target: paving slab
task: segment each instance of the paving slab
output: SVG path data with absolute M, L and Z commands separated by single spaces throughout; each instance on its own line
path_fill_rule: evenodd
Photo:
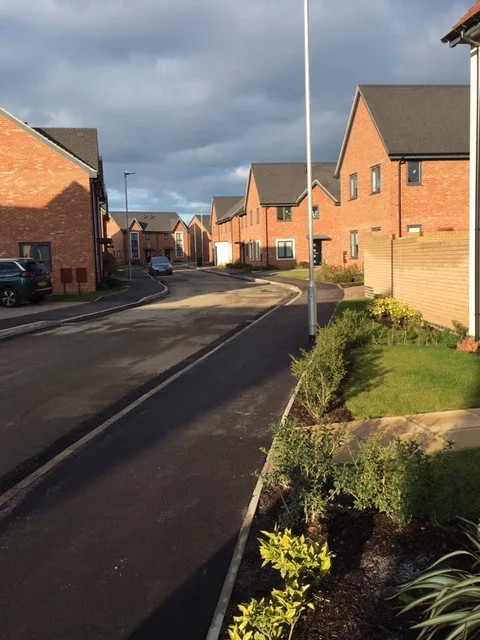
M 435 412 L 408 416 L 408 419 L 418 425 L 436 433 L 440 434 L 457 429 L 466 429 L 474 427 L 480 427 L 480 416 L 470 411 L 464 410 L 456 410 L 452 411 Z

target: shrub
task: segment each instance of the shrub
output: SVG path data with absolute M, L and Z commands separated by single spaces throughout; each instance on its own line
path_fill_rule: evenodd
M 459 321 L 455 320 L 452 320 L 452 327 L 453 325 L 455 331 L 462 341 L 469 337 L 469 329 Z
M 265 484 L 279 491 L 283 504 L 283 513 L 279 522 L 285 526 L 296 526 L 302 519 L 308 523 L 314 523 L 324 516 L 333 497 L 334 457 L 340 450 L 344 442 L 344 430 L 333 431 L 326 426 L 310 429 L 300 428 L 296 422 L 288 420 L 283 424 L 273 427 L 274 441 L 272 451 L 273 461 L 272 470 L 263 476 Z
M 305 577 L 318 581 L 330 571 L 332 554 L 329 553 L 327 544 L 307 543 L 305 536 L 297 537 L 289 530 L 282 532 L 276 528 L 274 533 L 262 532 L 268 540 L 260 540 L 260 552 L 264 561 L 262 567 L 269 563 L 280 572 L 285 581 L 284 590 L 273 589 L 269 599 L 263 598 L 259 600 L 252 599 L 248 605 L 239 605 L 240 616 L 234 616 L 234 624 L 230 626 L 228 631 L 230 640 L 274 640 L 286 637 L 284 632 L 288 630 L 288 640 L 291 640 L 294 629 L 301 615 L 307 608 L 314 609 L 313 604 L 306 602 L 306 596 L 310 585 L 303 584 Z
M 405 442 L 398 440 L 385 447 L 380 444 L 376 438 L 361 446 L 356 460 L 353 465 L 337 466 L 335 484 L 338 492 L 353 496 L 356 509 L 362 510 L 374 508 L 384 513 L 394 522 L 399 525 L 405 525 L 412 515 L 424 517 L 428 502 L 428 486 L 425 482 L 428 462 L 426 455 L 415 442 Z
M 378 297 L 373 299 L 367 308 L 367 312 L 374 318 L 378 320 L 385 318 L 391 321 L 393 326 L 414 330 L 423 327 L 421 314 L 414 309 L 410 305 L 390 297 Z
M 287 586 L 294 586 L 302 579 L 306 578 L 318 581 L 330 572 L 332 555 L 329 551 L 326 543 L 322 544 L 315 542 L 307 542 L 304 536 L 294 536 L 289 528 L 282 531 L 276 526 L 274 532 L 261 531 L 268 540 L 260 540 L 260 554 L 263 560 L 262 567 L 271 564 L 273 568 L 279 571 Z
M 302 352 L 302 358 L 293 360 L 292 369 L 293 373 L 301 382 L 301 386 L 298 399 L 316 422 L 320 422 L 327 412 L 338 403 L 340 386 L 347 373 L 347 358 L 348 350 L 369 340 L 374 329 L 374 325 L 366 313 L 347 310 L 328 326 L 318 330 L 315 346 L 311 352 Z
M 109 289 L 108 284 L 104 281 L 100 281 L 96 283 L 96 290 L 99 291 L 104 291 Z
M 119 268 L 117 258 L 112 254 L 108 252 L 104 252 L 102 257 L 103 259 L 103 268 L 105 276 L 117 275 Z
M 456 450 L 450 447 L 433 454 L 425 454 L 417 443 L 398 440 L 386 446 L 382 446 L 377 439 L 372 439 L 361 446 L 353 464 L 335 466 L 335 489 L 337 494 L 353 496 L 355 507 L 361 510 L 374 508 L 386 514 L 392 521 L 401 526 L 414 517 L 427 518 L 442 524 L 450 523 L 459 517 L 466 519 L 480 519 L 480 449 L 466 449 Z
M 447 637 L 452 640 L 456 638 L 462 639 L 478 637 L 480 632 L 480 577 L 478 568 L 480 564 L 480 525 L 472 525 L 474 531 L 466 533 L 471 545 L 471 551 L 461 550 L 448 554 L 432 565 L 427 572 L 404 587 L 397 596 L 402 600 L 410 600 L 400 613 L 407 613 L 416 608 L 420 609 L 424 619 L 412 628 L 420 631 L 419 637 L 428 640 L 438 637 Z M 447 566 L 453 559 L 469 559 L 472 565 L 470 571 L 461 570 Z
M 104 281 L 108 288 L 114 288 L 122 286 L 124 283 L 124 281 L 114 276 L 110 276 L 104 279 Z
M 302 262 L 298 263 L 298 268 L 303 269 L 308 269 L 309 267 L 309 262 L 307 261 L 300 261 Z
M 235 268 L 235 267 L 234 263 L 226 263 L 225 268 L 230 269 Z
M 327 282 L 340 283 L 350 283 L 355 282 L 362 283 L 364 278 L 363 273 L 356 264 L 345 266 L 339 266 L 323 264 L 317 272 L 319 278 Z

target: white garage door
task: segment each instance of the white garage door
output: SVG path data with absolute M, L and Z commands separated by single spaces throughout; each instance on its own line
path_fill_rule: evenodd
M 223 265 L 231 262 L 232 256 L 230 243 L 226 242 L 216 242 L 215 245 L 215 261 L 216 265 Z

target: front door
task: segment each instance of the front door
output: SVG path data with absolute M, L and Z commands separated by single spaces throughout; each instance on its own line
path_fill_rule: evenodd
M 319 267 L 322 263 L 322 240 L 315 240 L 313 241 L 314 251 L 314 265 Z
M 145 261 L 148 265 L 150 263 L 151 259 L 152 249 L 150 248 L 146 249 L 145 250 Z
M 165 250 L 165 255 L 170 262 L 171 256 L 171 249 L 167 248 Z

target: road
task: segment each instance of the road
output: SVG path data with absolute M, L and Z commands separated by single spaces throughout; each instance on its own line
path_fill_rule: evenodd
M 280 418 L 293 383 L 290 373 L 290 356 L 306 345 L 306 303 L 304 294 L 295 303 L 279 308 L 178 378 L 58 466 L 0 520 L 0 627 L 2 637 L 14 640 L 204 640 L 255 481 L 254 472 L 262 466 L 260 447 L 270 443 L 270 424 Z M 326 323 L 342 293 L 335 286 L 319 286 L 319 322 Z
M 177 271 L 173 278 L 165 279 L 172 292 L 166 300 L 88 322 L 70 325 L 0 343 L 1 372 L 0 379 L 0 489 L 4 489 L 53 453 L 64 448 L 71 441 L 70 433 L 76 438 L 119 409 L 121 405 L 157 382 L 162 374 L 242 323 L 251 321 L 263 310 L 280 302 L 288 293 L 278 287 L 253 284 L 185 269 Z

